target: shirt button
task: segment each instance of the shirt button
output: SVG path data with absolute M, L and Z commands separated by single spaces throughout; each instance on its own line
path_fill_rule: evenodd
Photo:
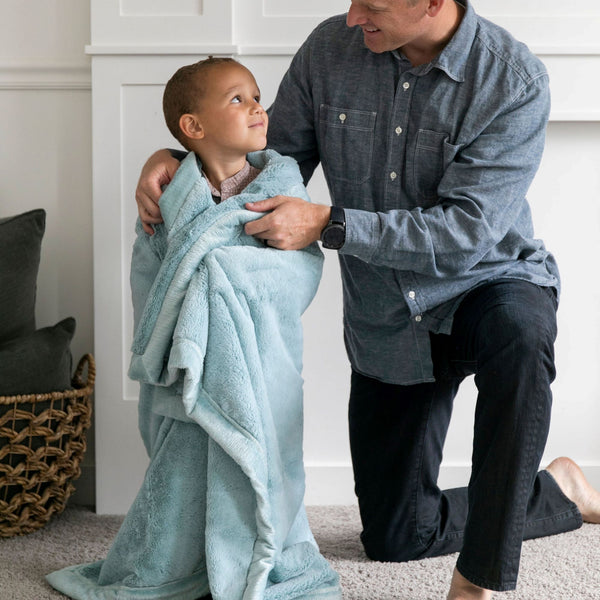
M 415 318 L 415 320 L 418 324 L 419 323 L 422 321 L 422 317 L 421 315 L 417 315 Z
M 411 290 L 408 294 L 409 298 L 414 299 L 415 299 L 416 295 L 416 293 L 415 292 Z
M 405 91 L 409 89 L 410 87 L 410 83 L 408 82 L 404 82 L 402 87 Z
M 347 116 L 345 113 L 341 113 L 339 116 L 339 120 L 343 123 L 346 120 Z
M 395 180 L 397 177 L 397 173 L 395 172 L 391 172 L 390 174 L 390 178 L 391 180 Z
M 399 127 L 396 127 L 395 132 L 397 135 L 400 135 L 402 132 L 403 131 L 401 127 L 397 126 Z

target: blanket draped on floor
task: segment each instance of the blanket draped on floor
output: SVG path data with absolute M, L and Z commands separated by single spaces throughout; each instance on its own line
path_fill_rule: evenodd
M 322 255 L 316 244 L 302 251 L 283 252 L 270 248 L 243 232 L 243 224 L 262 215 L 246 210 L 243 204 L 280 194 L 307 198 L 296 163 L 269 150 L 250 154 L 248 160 L 262 172 L 241 194 L 215 205 L 195 155 L 188 155 L 159 201 L 164 221 L 153 237 L 145 235 L 138 224 L 131 274 L 135 329 L 129 376 L 140 381 L 139 430 L 151 460 L 143 484 L 105 560 L 69 567 L 48 575 L 48 581 L 58 590 L 78 600 L 171 599 L 194 600 L 210 592 L 214 600 L 341 599 L 338 576 L 320 554 L 309 527 L 304 508 L 304 475 L 302 451 L 302 331 L 300 317 L 315 294 L 321 274 Z

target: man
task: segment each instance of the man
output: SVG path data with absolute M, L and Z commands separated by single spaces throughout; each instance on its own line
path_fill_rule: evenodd
M 376 560 L 401 561 L 460 551 L 447 599 L 489 599 L 493 592 L 515 589 L 522 539 L 573 530 L 584 520 L 600 523 L 600 497 L 573 462 L 562 457 L 537 474 L 547 436 L 550 418 L 559 277 L 554 258 L 534 236 L 526 193 L 541 160 L 550 102 L 547 73 L 540 61 L 502 29 L 477 16 L 467 0 L 353 0 L 347 15 L 326 20 L 312 33 L 292 61 L 270 110 L 269 146 L 297 158 L 306 180 L 321 161 L 334 208 L 306 203 L 294 198 L 275 197 L 246 207 L 269 214 L 247 225 L 246 232 L 281 250 L 302 248 L 318 239 L 339 253 L 344 291 L 345 342 L 352 368 L 349 420 L 352 457 L 363 530 L 361 537 L 368 556 Z M 454 398 L 461 380 L 472 373 L 478 388 L 471 477 L 468 488 L 441 492 L 436 483 Z M 160 217 L 154 203 L 161 183 L 167 182 L 177 163 L 162 152 L 145 166 L 136 197 L 147 228 Z

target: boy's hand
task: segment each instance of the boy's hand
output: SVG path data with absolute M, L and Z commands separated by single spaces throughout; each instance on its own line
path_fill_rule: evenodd
M 135 194 L 139 215 L 145 232 L 153 236 L 154 231 L 151 225 L 161 223 L 162 219 L 158 202 L 162 192 L 161 187 L 171 182 L 180 163 L 177 159 L 173 158 L 168 150 L 164 149 L 156 152 L 149 158 L 142 169 Z
M 320 239 L 321 232 L 328 222 L 330 215 L 330 206 L 309 203 L 300 198 L 283 196 L 277 196 L 253 203 L 248 203 L 244 206 L 251 211 L 269 213 L 259 219 L 245 224 L 245 232 L 265 241 L 269 246 L 283 250 L 299 250 Z

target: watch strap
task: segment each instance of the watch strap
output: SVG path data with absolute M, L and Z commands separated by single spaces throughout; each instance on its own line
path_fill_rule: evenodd
M 330 215 L 329 224 L 335 223 L 340 224 L 344 226 L 346 225 L 345 217 L 345 213 L 343 208 L 336 206 L 331 206 L 331 211 Z
M 335 249 L 339 250 L 345 243 L 346 230 L 345 213 L 343 208 L 332 205 L 328 223 L 323 230 L 320 237 L 323 247 L 327 249 Z

